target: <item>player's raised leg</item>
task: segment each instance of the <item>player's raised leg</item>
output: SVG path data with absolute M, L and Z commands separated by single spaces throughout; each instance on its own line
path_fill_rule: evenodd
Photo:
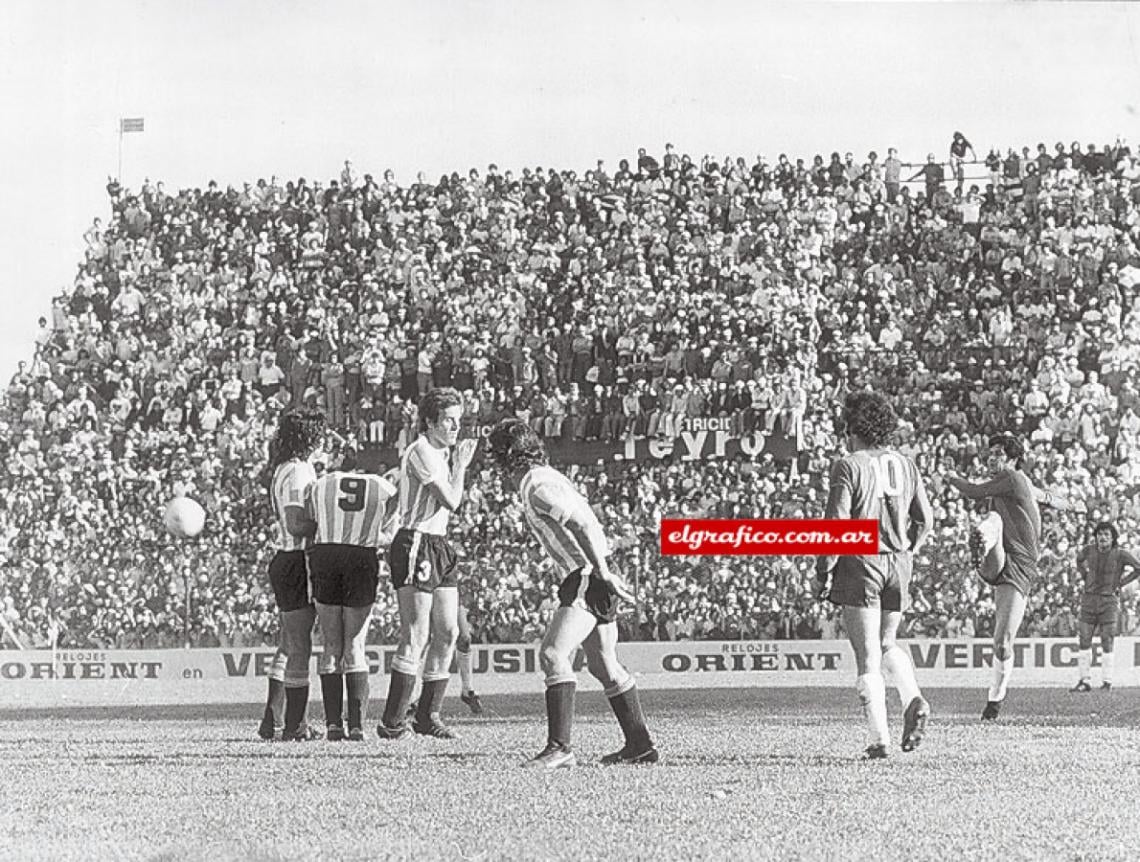
M 345 737 L 343 722 L 344 681 L 343 670 L 344 625 L 341 606 L 317 602 L 316 606 L 323 642 L 323 650 L 318 662 L 324 708 L 327 740 L 332 741 L 342 741 Z
M 363 741 L 363 724 L 366 719 L 369 696 L 369 672 L 366 650 L 367 629 L 373 605 L 342 608 L 343 634 L 343 669 L 347 700 L 347 738 L 351 741 Z
M 540 664 L 545 676 L 545 698 L 547 717 L 547 743 L 543 750 L 525 765 L 532 767 L 550 769 L 573 766 L 577 762 L 571 747 L 571 736 L 577 678 L 572 665 L 573 653 L 596 627 L 596 618 L 586 610 L 574 607 L 561 607 L 556 610 L 540 647 Z
M 284 680 L 285 707 L 283 740 L 301 741 L 318 737 L 320 734 L 308 725 L 306 715 L 309 696 L 309 676 L 312 651 L 312 632 L 317 613 L 311 604 L 302 608 L 281 613 L 281 637 L 287 656 Z
M 862 607 L 845 604 L 842 609 L 844 626 L 855 654 L 857 673 L 856 688 L 868 726 L 866 756 L 871 759 L 886 758 L 889 740 L 889 732 L 887 716 L 885 682 L 882 672 L 882 649 L 880 639 L 880 609 L 876 607 Z
M 443 702 L 450 677 L 450 665 L 458 633 L 458 591 L 456 587 L 436 587 L 431 595 L 433 600 L 430 612 L 430 632 L 424 664 L 423 685 L 412 728 L 416 733 L 446 739 L 455 738 L 455 733 L 443 723 L 441 715 Z
M 994 584 L 1006 565 L 1006 557 L 1003 544 L 1003 528 L 1000 515 L 996 512 L 990 512 L 971 530 L 970 543 L 970 553 L 981 578 L 989 584 Z
M 604 692 L 623 732 L 624 744 L 620 750 L 604 757 L 601 761 L 603 765 L 656 763 L 660 757 L 650 735 L 634 678 L 620 662 L 616 653 L 617 637 L 617 623 L 599 621 L 593 632 L 588 635 L 582 645 L 586 655 L 588 671 L 603 685 Z
M 882 668 L 885 680 L 894 683 L 904 709 L 904 725 L 901 747 L 904 752 L 913 751 L 922 743 L 930 713 L 930 707 L 919 688 L 910 654 L 896 642 L 898 626 L 901 620 L 901 611 L 883 611 L 881 621 Z
M 1091 684 L 1092 643 L 1094 635 L 1094 625 L 1083 620 L 1079 623 L 1078 630 L 1079 645 L 1078 658 L 1079 678 L 1077 683 L 1071 690 L 1075 692 L 1088 692 L 1092 691 Z M 1085 611 L 1082 607 L 1082 616 Z
M 1009 682 L 1014 668 L 1013 641 L 1020 627 L 1026 608 L 1026 596 L 1016 587 L 1008 583 L 1000 583 L 995 588 L 996 613 L 993 641 L 994 652 L 993 663 L 993 679 L 988 692 L 988 701 L 982 716 L 983 720 L 993 720 L 998 717 L 1002 703 L 1006 696 Z
M 433 594 L 421 591 L 413 586 L 402 586 L 397 589 L 400 623 L 400 638 L 390 671 L 389 690 L 381 722 L 376 729 L 380 738 L 397 739 L 411 732 L 404 719 L 419 671 L 421 657 L 428 642 Z

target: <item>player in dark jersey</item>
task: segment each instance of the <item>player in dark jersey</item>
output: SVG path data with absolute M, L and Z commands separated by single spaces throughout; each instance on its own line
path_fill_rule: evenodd
M 1038 503 L 1061 509 L 1068 509 L 1067 503 L 1056 495 L 1036 489 L 1021 468 L 1024 450 L 1019 441 L 1011 435 L 1001 434 L 989 439 L 987 466 L 994 478 L 977 485 L 955 475 L 948 476 L 948 482 L 968 499 L 991 498 L 993 510 L 971 532 L 970 547 L 982 579 L 994 587 L 996 610 L 993 640 L 993 678 L 981 719 L 988 721 L 998 718 L 1014 666 L 1012 644 L 1023 618 L 1028 594 L 1036 577 L 1041 531 L 1041 520 Z
M 577 679 L 571 661 L 580 645 L 585 654 L 587 669 L 601 684 L 624 735 L 624 747 L 602 758 L 602 765 L 657 763 L 659 755 L 650 736 L 634 679 L 617 658 L 617 608 L 620 600 L 633 601 L 632 595 L 607 564 L 608 544 L 599 520 L 584 497 L 563 474 L 549 466 L 542 440 L 525 422 L 511 418 L 498 423 L 488 439 L 492 457 L 518 491 L 525 522 L 564 578 L 558 591 L 560 605 L 555 611 L 540 647 L 540 662 L 546 678 L 547 744 L 539 754 L 524 765 L 532 768 L 549 769 L 572 767 L 577 761 L 570 744 Z
M 886 447 L 897 426 L 897 417 L 887 399 L 876 393 L 861 391 L 847 396 L 841 421 L 850 453 L 837 460 L 832 467 L 826 517 L 830 519 L 870 519 L 879 522 L 879 553 L 875 555 L 821 556 L 817 562 L 815 594 L 840 606 L 857 665 L 856 689 L 869 725 L 870 736 L 866 754 L 869 759 L 886 758 L 889 736 L 884 671 L 892 677 L 904 706 L 903 751 L 913 751 L 922 741 L 930 709 L 918 686 L 910 655 L 895 642 L 902 612 L 908 604 L 912 556 L 932 528 L 932 513 L 918 469 L 910 458 Z
M 1112 689 L 1114 662 L 1114 643 L 1120 610 L 1121 589 L 1134 580 L 1140 579 L 1140 561 L 1131 553 L 1119 547 L 1117 529 L 1108 521 L 1097 524 L 1094 531 L 1094 542 L 1082 550 L 1077 558 L 1078 568 L 1084 579 L 1084 586 L 1079 619 L 1079 648 L 1078 661 L 1080 676 L 1078 683 L 1072 690 L 1076 692 L 1090 692 L 1092 642 L 1096 629 L 1100 631 L 1102 647 L 1102 690 Z M 1131 567 L 1131 572 L 1125 577 L 1124 570 Z
M 280 534 L 278 549 L 270 564 L 269 577 L 279 614 L 279 645 L 269 676 L 269 689 L 265 711 L 258 733 L 264 739 L 274 739 L 279 727 L 283 739 L 301 741 L 320 737 L 319 732 L 309 726 L 306 719 L 315 610 L 310 596 L 305 549 L 316 531 L 316 524 L 306 513 L 304 502 L 307 490 L 317 477 L 309 460 L 325 434 L 323 415 L 318 412 L 289 411 L 280 418 L 277 433 L 270 446 L 269 491 Z

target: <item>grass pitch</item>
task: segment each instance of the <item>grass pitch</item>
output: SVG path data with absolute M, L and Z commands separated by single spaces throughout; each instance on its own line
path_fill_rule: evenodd
M 855 694 L 847 689 L 646 691 L 643 698 L 664 759 L 655 767 L 600 767 L 596 759 L 619 746 L 620 734 L 600 693 L 579 692 L 575 746 L 583 765 L 545 775 L 518 767 L 545 742 L 541 695 L 485 697 L 486 717 L 470 718 L 456 698 L 447 704 L 462 739 L 383 742 L 371 735 L 364 743 L 266 743 L 255 739 L 258 706 L 0 712 L 0 859 L 109 859 L 149 860 L 426 859 L 474 860 L 672 859 L 1085 859 L 1140 859 L 1140 688 L 1082 695 L 1047 689 L 1013 690 L 997 726 L 979 724 L 983 689 L 929 691 L 935 713 L 921 750 L 873 763 L 859 761 L 865 733 Z M 892 693 L 892 733 L 901 733 L 900 710 Z

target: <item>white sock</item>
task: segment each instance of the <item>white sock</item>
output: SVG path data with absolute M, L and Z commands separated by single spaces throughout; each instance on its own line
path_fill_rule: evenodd
M 461 678 L 461 693 L 465 693 L 473 690 L 472 681 L 472 656 L 471 652 L 465 652 L 456 650 L 458 668 Z
M 1091 649 L 1080 649 L 1078 653 L 1078 664 L 1080 676 L 1079 679 L 1083 682 L 1089 680 L 1091 675 L 1091 660 L 1092 650 Z
M 994 659 L 993 666 L 993 681 L 989 690 L 988 700 L 999 702 L 1004 700 L 1014 665 L 1013 657 L 1002 660 Z
M 1114 656 L 1114 652 L 1106 652 L 1102 654 L 1102 681 L 1110 684 L 1113 682 Z
M 882 653 L 882 663 L 885 674 L 897 688 L 904 710 L 914 698 L 922 696 L 916 680 L 913 664 L 907 652 L 897 644 Z
M 888 744 L 889 736 L 885 695 L 885 682 L 881 673 L 868 673 L 858 677 L 856 681 L 856 690 L 861 700 L 869 731 L 868 737 L 869 745 Z

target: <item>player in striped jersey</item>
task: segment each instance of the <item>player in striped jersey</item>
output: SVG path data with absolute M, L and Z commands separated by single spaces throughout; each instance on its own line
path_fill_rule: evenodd
M 376 731 L 382 739 L 400 739 L 412 731 L 439 738 L 454 738 L 455 734 L 442 722 L 441 708 L 449 679 L 449 670 L 458 630 L 457 556 L 445 537 L 449 516 L 462 503 L 466 473 L 477 444 L 474 440 L 457 441 L 465 402 L 454 388 L 438 388 L 427 392 L 420 402 L 421 435 L 403 452 L 399 484 L 399 528 L 388 552 L 393 584 L 396 589 L 401 625 L 399 645 L 391 667 L 389 692 L 382 721 Z M 423 687 L 410 729 L 405 719 L 424 647 Z M 453 466 L 448 459 L 453 446 L 455 456 Z
M 394 512 L 397 490 L 391 480 L 395 473 L 385 477 L 352 471 L 356 465 L 350 456 L 342 464 L 340 470 L 324 475 L 309 488 L 306 507 L 317 526 L 310 554 L 312 588 L 323 639 L 323 650 L 318 662 L 325 711 L 327 739 L 337 742 L 346 738 L 343 717 L 344 698 L 347 693 L 347 739 L 362 742 L 369 692 L 365 643 L 368 622 L 377 594 L 379 571 L 378 552 L 386 519 Z
M 270 564 L 269 576 L 280 618 L 279 644 L 269 676 L 267 705 L 258 733 L 263 739 L 272 739 L 280 727 L 283 739 L 300 740 L 315 738 L 320 735 L 308 726 L 305 715 L 308 701 L 311 640 L 315 611 L 309 595 L 305 548 L 317 527 L 305 510 L 305 494 L 317 476 L 309 460 L 324 436 L 324 418 L 319 412 L 290 411 L 282 415 L 275 438 L 271 444 L 271 473 L 270 496 L 279 529 L 278 549 Z
M 886 758 L 889 737 L 884 670 L 893 678 L 905 710 L 901 750 L 911 752 L 921 744 L 930 709 L 918 686 L 909 654 L 896 643 L 897 629 L 909 600 L 909 584 L 913 555 L 933 527 L 933 514 L 917 467 L 909 457 L 886 447 L 899 421 L 888 400 L 878 393 L 863 391 L 848 394 L 841 419 L 850 452 L 832 465 L 826 515 L 828 519 L 871 519 L 879 523 L 879 552 L 875 555 L 830 555 L 817 558 L 816 594 L 842 607 L 842 619 L 855 655 L 857 670 L 856 688 L 869 726 L 869 743 L 865 755 L 870 759 Z
M 618 599 L 634 600 L 624 585 L 609 569 L 606 559 L 608 548 L 603 529 L 588 502 L 565 476 L 550 466 L 541 440 L 525 422 L 510 418 L 496 425 L 489 439 L 492 456 L 520 494 L 525 519 L 534 535 L 565 576 L 558 590 L 560 606 L 555 612 L 540 648 L 540 662 L 546 676 L 547 746 L 526 765 L 546 769 L 574 766 L 577 759 L 570 746 L 577 678 L 570 660 L 580 645 L 585 651 L 588 670 L 602 685 L 623 732 L 624 747 L 602 759 L 603 765 L 656 763 L 659 756 L 651 738 L 633 678 L 618 660 L 616 622 Z

